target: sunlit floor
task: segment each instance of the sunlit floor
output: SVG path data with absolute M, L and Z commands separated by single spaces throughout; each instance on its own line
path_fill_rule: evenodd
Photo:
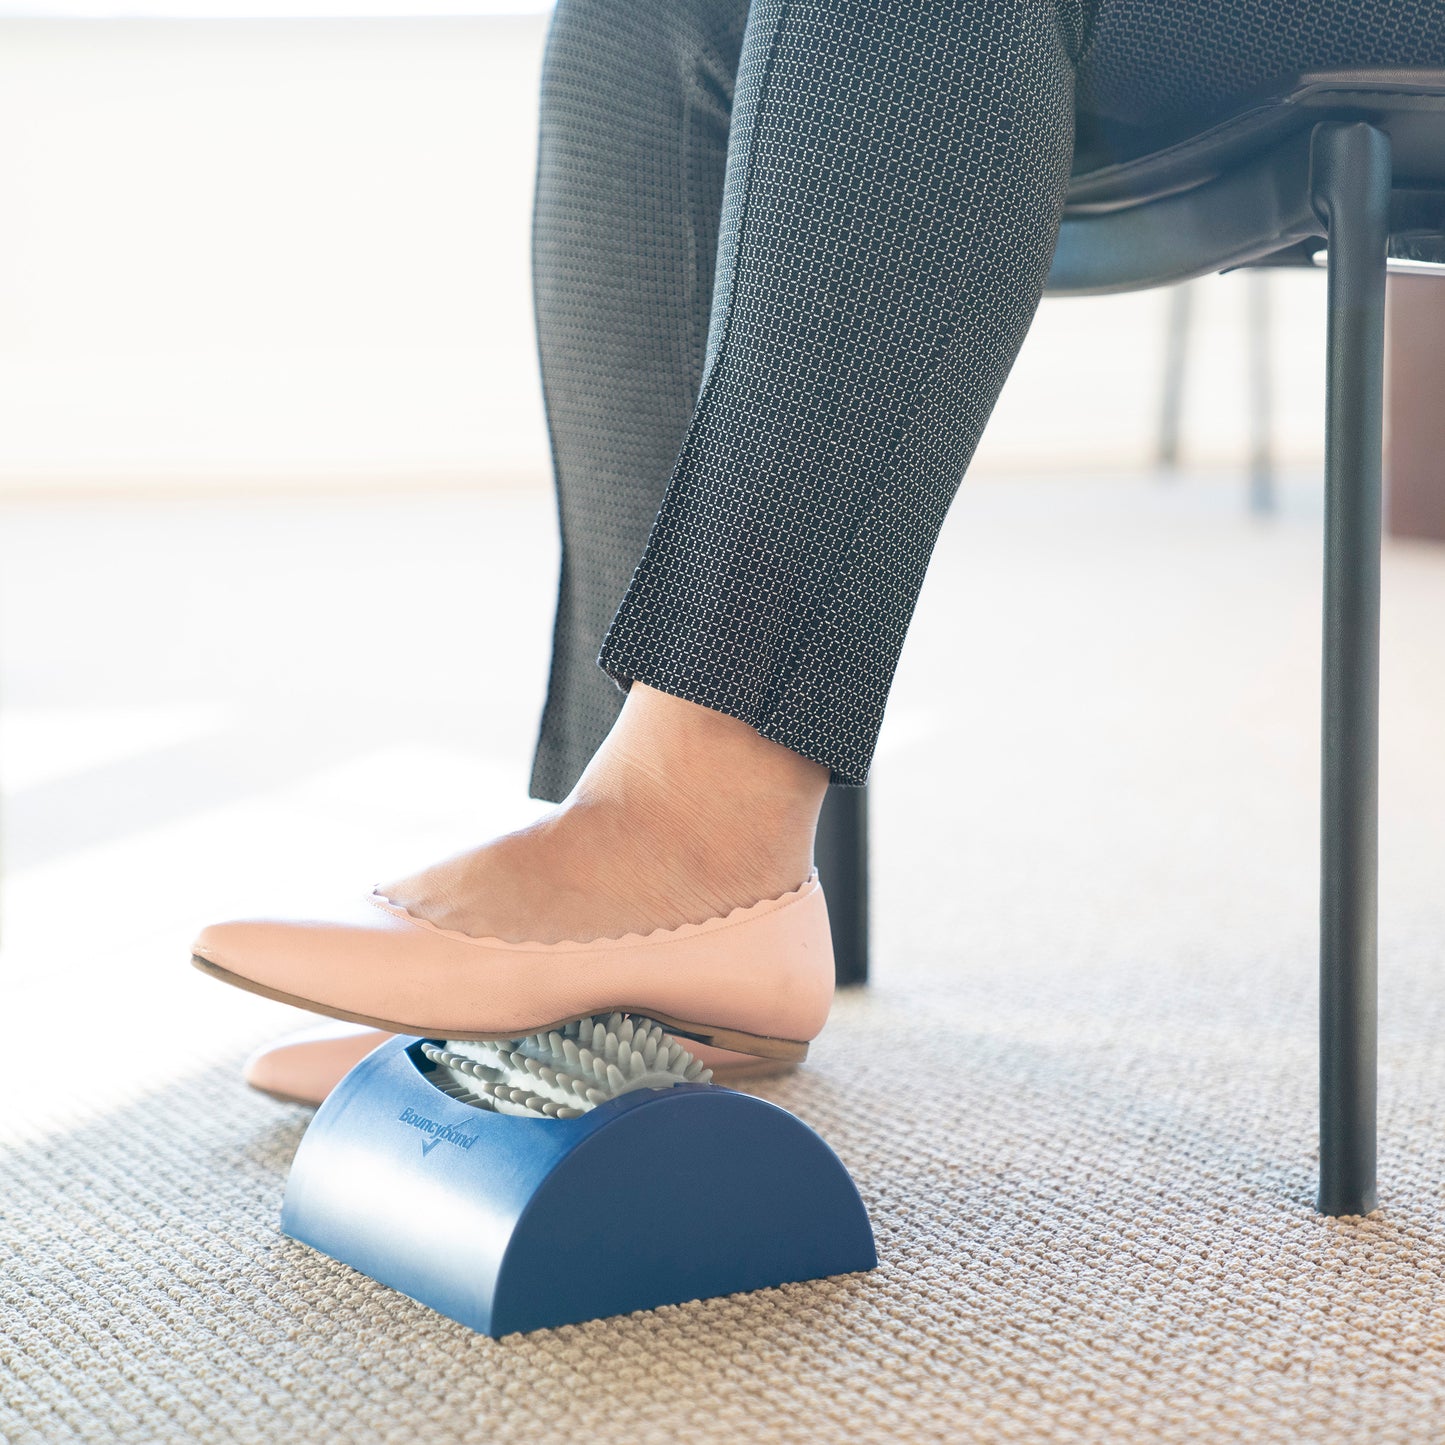
M 1095 1438 L 1299 1439 L 1367 1410 L 1379 1439 L 1431 1439 L 1445 1382 L 1445 699 L 1445 547 L 1392 543 L 1385 564 L 1383 759 L 1383 1211 L 1366 1223 L 1319 1222 L 1311 1213 L 1320 509 L 1316 484 L 1293 479 L 1274 518 L 1250 517 L 1232 479 L 969 481 L 948 523 L 896 686 L 874 773 L 874 985 L 844 998 L 803 1074 L 766 1090 L 821 1129 L 853 1169 L 875 1221 L 883 1264 L 874 1274 L 493 1344 L 280 1239 L 275 1211 L 304 1114 L 245 1094 L 234 1073 L 244 1049 L 304 1016 L 216 985 L 187 967 L 187 942 L 207 920 L 275 910 L 314 909 L 534 816 L 524 788 L 546 664 L 555 563 L 550 496 L 531 490 L 255 500 L 114 500 L 0 507 L 0 772 L 4 779 L 0 1098 L 0 1439 L 280 1439 L 490 1438 L 877 1440 Z

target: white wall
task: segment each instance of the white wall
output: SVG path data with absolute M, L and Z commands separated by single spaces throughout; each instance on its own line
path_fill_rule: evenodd
M 546 461 L 526 275 L 536 87 L 544 17 L 347 21 L 0 21 L 0 487 L 405 482 L 545 477 Z M 1155 295 L 1046 304 L 980 453 L 979 469 L 1115 467 L 1147 460 L 1154 413 L 1165 298 Z M 1201 460 L 1227 463 L 1241 455 L 1243 344 L 1235 282 L 1206 282 L 1190 439 Z M 1284 454 L 1309 461 L 1318 454 L 1322 281 L 1284 277 L 1275 289 L 1281 314 L 1280 367 Z
M 526 274 L 536 83 L 543 19 L 326 22 L 9 22 L 0 35 L 0 476 L 155 478 L 406 478 L 537 467 L 543 445 Z

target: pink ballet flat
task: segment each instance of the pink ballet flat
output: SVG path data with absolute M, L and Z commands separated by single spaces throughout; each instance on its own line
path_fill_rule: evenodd
M 444 1039 L 493 1040 L 549 1031 L 581 1017 L 618 1012 L 645 1015 L 686 1041 L 769 1059 L 800 1061 L 827 1018 L 833 991 L 834 969 L 826 903 L 815 872 L 796 890 L 697 924 L 584 942 L 514 943 L 444 929 L 412 915 L 373 889 L 342 921 L 248 920 L 211 925 L 193 943 L 193 964 L 222 982 L 324 1015 L 388 1032 Z
M 393 1037 L 390 1033 L 333 1020 L 294 1032 L 256 1049 L 243 1065 L 243 1079 L 251 1088 L 281 1102 L 312 1107 L 318 1107 L 345 1074 L 375 1048 Z M 711 1071 L 715 1083 L 726 1084 L 787 1074 L 797 1066 L 793 1063 L 732 1052 L 687 1040 L 683 1045 Z
M 392 1037 L 390 1033 L 330 1019 L 315 1026 L 294 1031 L 255 1050 L 242 1065 L 242 1078 L 249 1087 L 281 1102 L 313 1106 L 319 1105 L 345 1074 L 375 1048 Z

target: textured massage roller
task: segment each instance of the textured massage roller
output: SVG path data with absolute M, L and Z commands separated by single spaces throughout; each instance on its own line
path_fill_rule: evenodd
M 289 1177 L 282 1214 L 283 1232 L 489 1336 L 523 1331 L 875 1267 L 876 1255 L 867 1213 L 845 1168 L 819 1136 L 790 1113 L 768 1102 L 711 1084 L 709 1072 L 656 1022 L 619 1013 L 570 1023 L 560 1030 L 494 1044 L 391 1038 L 350 1071 L 321 1106 L 300 1145 Z

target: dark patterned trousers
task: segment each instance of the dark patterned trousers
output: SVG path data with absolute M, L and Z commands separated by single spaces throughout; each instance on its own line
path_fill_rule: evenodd
M 901 647 L 942 521 L 1029 325 L 1048 272 L 1073 155 L 1076 115 L 1142 127 L 1240 95 L 1301 70 L 1355 64 L 1445 64 L 1443 0 L 650 0 L 558 0 L 545 56 L 533 245 L 536 315 L 563 544 L 553 661 L 531 785 L 535 796 L 561 798 L 603 738 L 634 679 L 735 716 L 853 785 L 865 780 Z

